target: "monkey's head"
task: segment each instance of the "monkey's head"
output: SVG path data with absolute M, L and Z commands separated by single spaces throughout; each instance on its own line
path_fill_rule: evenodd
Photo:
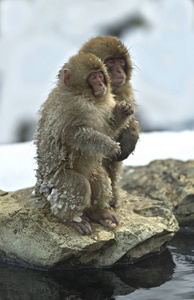
M 130 80 L 131 76 L 132 70 L 131 60 L 127 49 L 124 45 L 118 38 L 109 36 L 98 36 L 91 39 L 82 46 L 79 53 L 91 53 L 97 56 L 103 61 L 106 66 L 108 71 L 111 78 L 111 84 L 114 89 L 119 87 L 123 85 Z
M 98 100 L 107 94 L 107 92 L 110 92 L 110 79 L 107 71 L 101 60 L 97 57 L 95 55 L 91 54 L 80 53 L 70 58 L 69 60 L 60 71 L 58 77 L 59 75 L 59 85 L 61 88 L 65 88 L 69 90 L 73 91 L 74 94 L 80 95 L 80 94 L 91 100 L 98 98 Z

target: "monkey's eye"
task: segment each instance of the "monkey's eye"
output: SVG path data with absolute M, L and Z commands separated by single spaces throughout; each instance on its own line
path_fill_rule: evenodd
M 114 62 L 114 60 L 115 59 L 112 58 L 108 59 L 108 63 L 111 64 L 115 63 Z
M 95 79 L 95 75 L 94 74 L 90 74 L 88 78 L 90 80 L 94 80 Z
M 105 65 L 110 66 L 114 64 L 114 58 L 109 58 L 105 60 Z
M 102 72 L 99 72 L 98 75 L 99 78 L 103 80 L 104 78 L 104 76 Z
M 120 65 L 124 66 L 125 64 L 125 60 L 121 58 L 120 60 L 119 58 L 119 61 Z

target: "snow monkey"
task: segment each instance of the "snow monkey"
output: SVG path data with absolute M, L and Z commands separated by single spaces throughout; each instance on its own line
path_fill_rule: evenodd
M 70 58 L 70 59 L 59 72 L 57 86 L 52 90 L 47 99 L 40 109 L 40 117 L 35 135 L 35 143 L 37 147 L 37 162 L 38 166 L 36 174 L 37 180 L 35 187 L 35 195 L 49 201 L 52 213 L 61 221 L 73 227 L 81 234 L 91 234 L 92 230 L 90 225 L 89 220 L 94 220 L 104 226 L 108 225 L 106 220 L 109 220 L 118 225 L 118 219 L 114 210 L 110 208 L 109 204 L 112 197 L 112 192 L 111 183 L 106 171 L 102 165 L 102 159 L 105 157 L 112 159 L 120 154 L 120 148 L 119 144 L 116 140 L 117 135 L 123 126 L 125 127 L 132 112 L 131 107 L 124 101 L 117 103 L 111 93 L 110 80 L 107 70 L 99 58 L 92 54 L 85 54 L 81 53 Z
M 130 82 L 132 70 L 132 66 L 129 54 L 127 49 L 119 39 L 115 37 L 107 36 L 98 36 L 91 39 L 82 46 L 79 52 L 82 53 L 91 53 L 95 55 L 101 59 L 105 64 L 111 78 L 111 83 L 112 91 L 115 96 L 115 100 L 119 103 L 124 100 L 130 105 L 135 112 L 135 102 L 133 96 L 133 90 Z M 111 204 L 113 207 L 118 205 L 119 191 L 118 187 L 119 183 L 121 167 L 122 166 L 121 161 L 127 158 L 134 150 L 139 137 L 139 125 L 137 120 L 132 115 L 125 128 L 121 130 L 117 140 L 120 144 L 121 148 L 121 152 L 118 156 L 113 158 L 112 161 L 105 159 L 103 163 L 107 170 L 111 179 L 114 198 Z

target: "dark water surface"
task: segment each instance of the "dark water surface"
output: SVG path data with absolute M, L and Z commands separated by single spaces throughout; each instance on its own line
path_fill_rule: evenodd
M 51 272 L 47 272 L 22 268 L 0 264 L 0 300 L 58 300 L 67 299 L 71 300 L 76 299 L 96 300 L 107 299 L 119 299 L 123 300 L 127 299 L 136 300 L 194 300 L 194 228 L 188 228 L 186 229 L 181 229 L 174 239 L 168 245 L 167 249 L 160 254 L 148 258 L 131 265 L 118 265 L 113 268 L 104 270 L 93 270 L 89 269 L 79 270 L 67 270 Z

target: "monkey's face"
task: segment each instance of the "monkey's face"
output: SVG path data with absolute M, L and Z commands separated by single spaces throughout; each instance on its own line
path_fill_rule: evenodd
M 126 67 L 126 61 L 124 57 L 109 57 L 104 62 L 106 66 L 108 71 L 111 78 L 111 85 L 117 87 L 124 85 L 126 81 L 126 75 L 125 71 Z
M 131 60 L 127 49 L 125 46 L 118 38 L 109 36 L 98 36 L 91 39 L 82 46 L 79 52 L 82 53 L 91 53 L 95 55 L 101 59 L 106 65 L 108 71 L 111 78 L 111 84 L 114 93 L 119 90 L 121 91 L 125 86 L 125 83 L 131 79 L 132 67 Z M 110 62 L 109 59 L 113 59 L 114 63 Z M 123 64 L 124 61 L 124 66 Z
M 98 71 L 91 71 L 87 79 L 87 81 L 89 85 L 92 89 L 93 93 L 95 97 L 101 97 L 105 95 L 107 90 L 105 83 L 105 78 L 104 73 L 100 70 L 96 70 Z

